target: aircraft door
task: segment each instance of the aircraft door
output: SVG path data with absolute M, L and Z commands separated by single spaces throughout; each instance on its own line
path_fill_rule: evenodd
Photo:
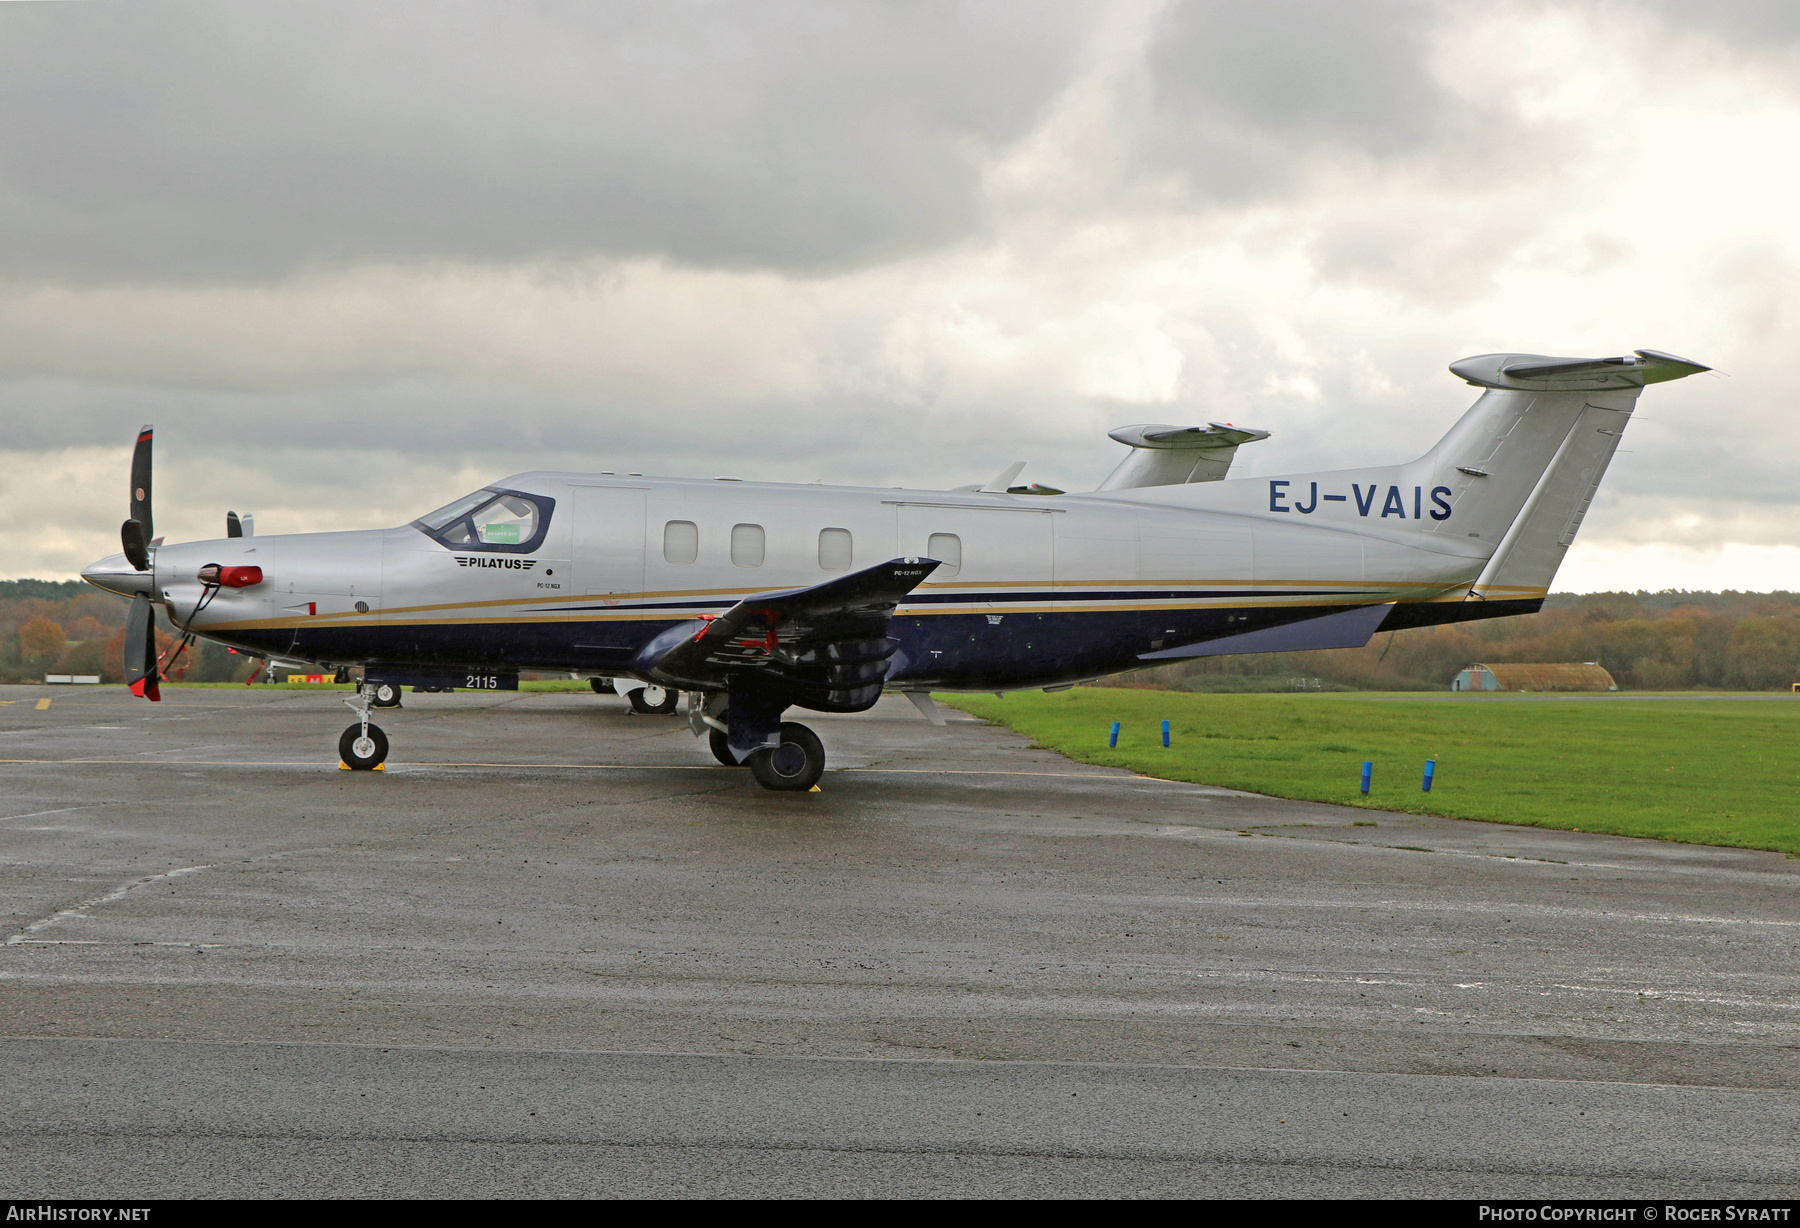
M 569 489 L 573 515 L 572 587 L 567 599 L 594 597 L 609 605 L 641 594 L 644 590 L 647 488 L 572 485 Z

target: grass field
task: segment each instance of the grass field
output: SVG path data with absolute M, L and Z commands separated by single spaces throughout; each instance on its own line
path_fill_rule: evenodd
M 1502 697 L 1457 699 L 1359 694 L 1229 695 L 1079 687 L 1070 692 L 938 697 L 983 718 L 994 720 L 1076 760 L 1282 797 L 1508 823 L 1800 853 L 1800 704 L 1773 698 L 1548 700 Z M 1359 791 L 1361 763 L 1374 761 L 1373 789 L 1365 801 Z M 1432 793 L 1421 792 L 1422 766 L 1429 757 L 1438 764 Z M 1107 748 L 1110 723 L 1123 724 L 1117 750 Z M 1171 721 L 1172 748 L 1160 745 L 1160 721 Z

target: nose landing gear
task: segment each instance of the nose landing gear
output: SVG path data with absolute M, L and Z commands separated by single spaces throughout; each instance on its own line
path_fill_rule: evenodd
M 382 765 L 389 751 L 388 739 L 383 731 L 369 722 L 369 709 L 376 701 L 372 695 L 358 696 L 360 702 L 345 698 L 344 703 L 358 713 L 359 720 L 344 730 L 339 739 L 338 747 L 341 764 L 352 770 L 375 770 Z

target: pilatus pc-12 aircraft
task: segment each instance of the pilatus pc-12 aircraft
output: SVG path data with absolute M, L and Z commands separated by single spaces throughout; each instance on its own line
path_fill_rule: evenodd
M 512 475 L 397 528 L 257 537 L 229 514 L 225 539 L 160 545 L 151 526 L 151 428 L 138 437 L 123 552 L 85 570 L 89 583 L 132 598 L 125 652 L 130 689 L 155 700 L 160 673 L 151 607 L 159 603 L 185 643 L 197 635 L 273 660 L 364 667 L 365 687 L 339 751 L 351 768 L 375 768 L 389 748 L 368 707 L 405 686 L 515 689 L 520 669 L 614 679 L 639 710 L 672 711 L 683 693 L 690 725 L 723 764 L 746 764 L 767 789 L 808 790 L 825 767 L 822 743 L 806 726 L 782 720 L 789 708 L 856 713 L 893 687 L 938 720 L 927 692 L 1059 688 L 1121 671 L 1193 657 L 1362 646 L 1375 632 L 1536 611 L 1583 519 L 1643 387 L 1710 369 L 1665 353 L 1641 349 L 1626 357 L 1585 359 L 1490 353 L 1450 367 L 1482 395 L 1433 448 L 1404 465 L 1228 480 L 1234 450 L 1268 434 L 1229 426 L 1138 425 L 1111 432 L 1130 452 L 1097 491 L 1078 494 L 1015 484 L 1022 462 L 980 487 L 940 491 L 545 472 Z

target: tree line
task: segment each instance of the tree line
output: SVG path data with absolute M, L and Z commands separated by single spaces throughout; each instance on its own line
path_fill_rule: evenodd
M 129 605 L 124 599 L 78 581 L 23 580 L 0 581 L 0 682 L 40 682 L 48 674 L 99 675 L 105 683 L 123 682 L 124 625 Z M 199 642 L 177 664 L 177 681 L 244 681 L 255 667 L 254 658 L 230 652 L 222 646 Z M 165 652 L 175 643 L 165 618 L 159 613 L 156 633 L 159 652 Z
M 1201 659 L 1123 676 L 1115 684 L 1185 690 L 1274 691 L 1297 689 L 1446 690 L 1457 672 L 1472 663 L 1598 662 L 1610 672 L 1622 690 L 1789 690 L 1800 678 L 1800 594 L 1672 591 L 1551 595 L 1541 613 L 1378 634 L 1363 648 Z

